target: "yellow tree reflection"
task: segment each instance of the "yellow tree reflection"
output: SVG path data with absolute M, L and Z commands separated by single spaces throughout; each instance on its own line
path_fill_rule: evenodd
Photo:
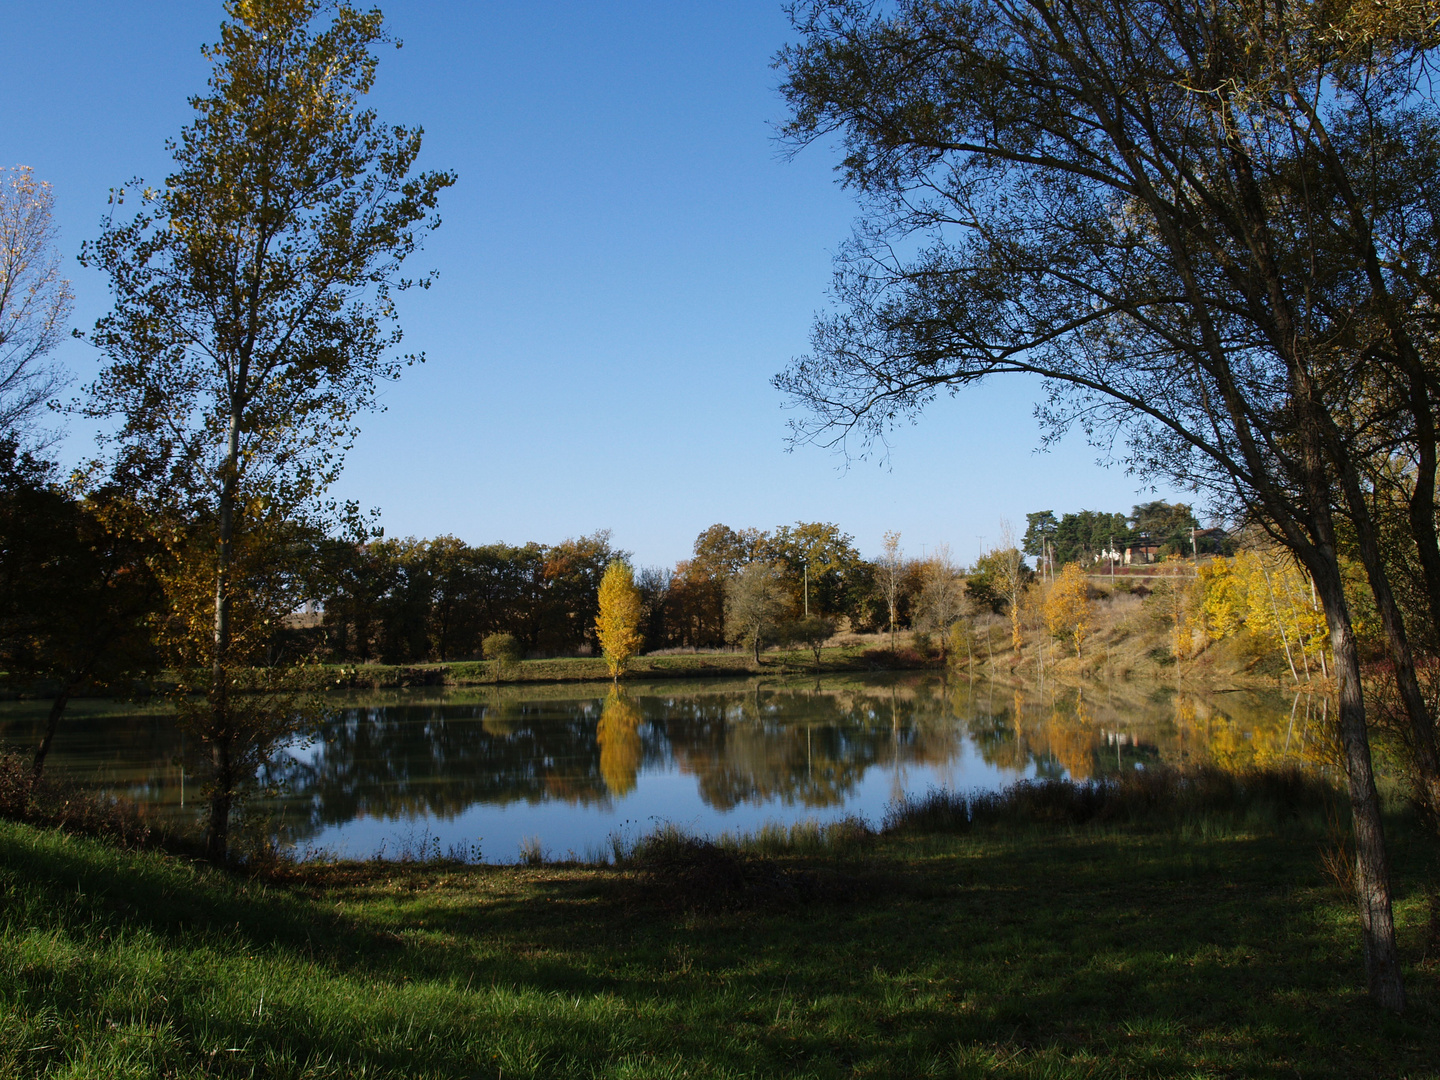
M 600 751 L 600 770 L 606 785 L 613 796 L 622 797 L 635 788 L 642 755 L 642 745 L 638 730 L 641 720 L 640 710 L 631 698 L 617 686 L 611 689 L 604 704 L 596 735 Z

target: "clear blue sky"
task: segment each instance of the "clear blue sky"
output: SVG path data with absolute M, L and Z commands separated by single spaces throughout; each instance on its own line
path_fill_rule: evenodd
M 604 527 L 643 564 L 669 565 L 688 554 L 695 535 L 713 522 L 768 528 L 798 520 L 836 521 L 873 557 L 886 529 L 898 529 L 909 554 L 947 543 L 963 563 L 996 538 L 1002 516 L 1022 530 L 1028 510 L 1125 509 L 1151 495 L 1118 468 L 1103 469 L 1079 436 L 1043 455 L 1031 409 L 1039 384 L 1013 378 L 931 406 L 918 425 L 895 433 L 887 463 L 842 461 L 812 446 L 786 453 L 786 411 L 768 379 L 805 348 L 812 314 L 824 305 L 832 254 L 849 232 L 855 206 L 835 182 L 830 147 L 782 160 L 770 126 L 784 116 L 770 57 L 791 35 L 778 0 L 588 3 L 398 0 L 382 7 L 404 50 L 383 54 L 373 103 L 384 120 L 425 126 L 424 167 L 455 169 L 461 180 L 444 195 L 443 224 L 412 267 L 441 273 L 433 290 L 404 299 L 406 344 L 429 357 L 383 393 L 387 412 L 368 417 L 337 493 L 379 508 L 389 535 L 455 534 L 470 543 L 556 541 Z M 164 145 L 189 119 L 188 97 L 203 90 L 208 69 L 198 48 L 217 36 L 221 5 L 191 0 L 52 1 L 10 5 L 0 55 L 9 93 L 0 120 L 0 164 L 27 164 L 53 185 L 66 256 L 97 233 L 109 189 L 136 175 L 157 182 L 170 170 Z M 104 280 L 71 262 L 77 325 L 88 326 L 108 305 Z M 57 356 L 83 383 L 97 368 L 92 349 L 70 341 Z M 91 452 L 91 432 L 73 420 L 60 453 L 68 464 Z

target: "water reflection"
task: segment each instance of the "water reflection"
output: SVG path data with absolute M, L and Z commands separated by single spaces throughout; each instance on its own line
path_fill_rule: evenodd
M 335 698 L 335 712 L 313 740 L 289 747 L 264 777 L 280 794 L 260 805 L 293 839 L 351 844 L 384 835 L 384 824 L 420 820 L 427 830 L 451 823 L 466 835 L 507 835 L 525 826 L 580 839 L 579 849 L 603 839 L 619 822 L 666 817 L 706 831 L 859 812 L 877 819 L 890 799 L 933 786 L 998 787 L 1024 776 L 1090 778 L 1162 763 L 1210 763 L 1229 768 L 1323 758 L 1330 711 L 1322 700 L 1251 693 L 1199 696 L 1139 685 L 1058 692 L 912 677 L 795 683 L 763 681 L 508 689 L 440 695 L 423 690 Z M 51 768 L 175 813 L 192 812 L 196 799 L 189 745 L 164 714 L 109 709 L 93 704 L 66 729 Z M 11 704 L 0 710 L 0 742 L 30 741 L 43 709 Z
M 600 770 L 607 788 L 613 796 L 622 797 L 636 788 L 638 774 L 643 760 L 643 746 L 639 732 L 642 716 L 639 708 L 626 692 L 616 685 L 607 698 L 596 730 L 596 740 L 600 750 Z
M 635 792 L 642 774 L 671 771 L 692 778 L 702 803 L 722 813 L 747 803 L 826 808 L 843 804 L 870 769 L 946 764 L 960 753 L 966 734 L 932 684 L 790 688 L 758 685 L 663 692 L 611 688 L 604 698 L 359 705 L 343 708 L 317 740 L 282 757 L 267 778 L 289 794 L 288 813 L 307 813 L 318 826 L 362 816 L 453 815 L 476 803 L 563 802 L 579 806 L 613 803 Z

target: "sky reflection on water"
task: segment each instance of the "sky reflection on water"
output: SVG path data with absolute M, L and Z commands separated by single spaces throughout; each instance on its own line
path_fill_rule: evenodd
M 422 690 L 336 696 L 334 714 L 313 739 L 288 746 L 265 777 L 277 793 L 253 800 L 248 812 L 299 846 L 358 856 L 437 847 L 471 852 L 477 842 L 488 861 L 512 860 L 529 837 L 554 856 L 606 852 L 613 833 L 631 839 L 664 823 L 707 835 L 858 814 L 877 824 L 893 799 L 933 788 L 994 789 L 1030 776 L 1088 778 L 1164 763 L 1213 763 L 1229 768 L 1307 758 L 1317 747 L 1326 707 L 1320 699 L 1248 692 L 1203 697 L 1146 684 L 1054 693 L 922 676 L 804 680 L 747 680 L 508 688 L 444 693 Z M 162 710 L 87 702 L 57 739 L 51 769 L 178 815 L 199 810 L 196 747 Z M 0 712 L 0 743 L 30 744 L 42 709 L 32 703 L 9 703 Z

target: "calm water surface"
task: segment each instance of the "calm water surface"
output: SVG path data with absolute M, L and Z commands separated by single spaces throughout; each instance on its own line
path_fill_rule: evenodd
M 288 745 L 264 777 L 274 793 L 250 802 L 250 817 L 297 846 L 353 856 L 396 855 L 426 848 L 480 850 L 487 861 L 513 860 L 528 840 L 554 856 L 606 852 L 612 834 L 631 839 L 666 822 L 706 836 L 858 814 L 878 824 L 892 800 L 932 788 L 995 789 L 1026 777 L 1098 777 L 1153 765 L 1209 762 L 1229 767 L 1304 759 L 1320 730 L 1321 700 L 1250 692 L 1203 697 L 1136 683 L 1087 692 L 1024 690 L 929 676 L 801 680 L 748 680 L 628 684 L 619 693 L 604 685 L 454 691 L 416 690 L 334 696 L 332 715 L 311 740 Z M 196 816 L 201 808 L 197 747 L 164 710 L 90 701 L 74 705 L 47 767 L 74 779 L 152 805 L 161 814 Z M 33 746 L 43 703 L 0 705 L 0 745 Z

